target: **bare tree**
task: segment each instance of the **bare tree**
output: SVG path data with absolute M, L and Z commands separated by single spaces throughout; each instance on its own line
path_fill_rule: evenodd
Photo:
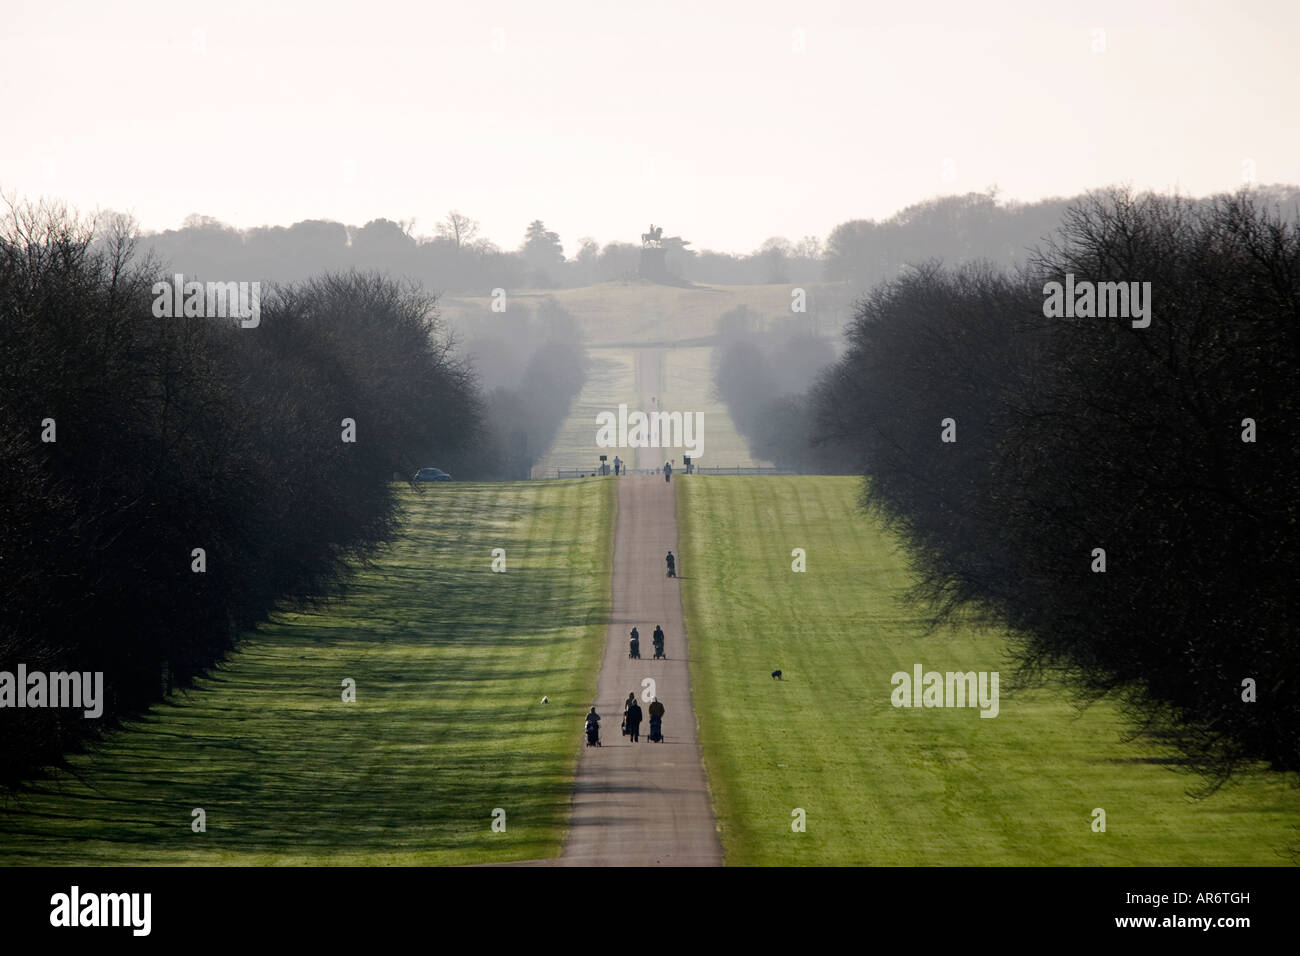
M 471 244 L 477 234 L 481 224 L 456 210 L 452 210 L 447 215 L 437 226 L 438 235 L 443 238 L 451 240 L 457 249 Z

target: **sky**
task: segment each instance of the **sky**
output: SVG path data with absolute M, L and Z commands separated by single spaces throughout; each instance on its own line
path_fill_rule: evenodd
M 1237 189 L 1244 181 L 1300 183 L 1300 3 L 1295 0 L 1024 2 L 780 2 L 497 0 L 422 3 L 244 0 L 103 3 L 0 0 L 0 192 L 13 198 L 61 198 L 81 211 L 130 211 L 147 231 L 175 228 L 192 212 L 244 227 L 320 218 L 358 225 L 377 218 L 414 221 L 414 233 L 429 236 L 449 209 L 480 221 L 482 236 L 516 249 L 530 220 L 542 219 L 573 256 L 580 237 L 634 242 L 652 222 L 702 248 L 746 254 L 771 236 L 821 236 L 846 219 L 883 217 L 935 195 L 996 189 L 1003 199 L 1030 201 L 1118 183 L 1194 195 Z

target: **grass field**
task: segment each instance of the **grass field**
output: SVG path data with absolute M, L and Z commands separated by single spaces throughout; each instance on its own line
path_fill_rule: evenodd
M 566 822 L 584 712 L 590 705 L 609 609 L 613 482 L 590 481 L 434 485 L 408 495 L 406 533 L 361 573 L 346 600 L 320 613 L 286 615 L 261 629 L 197 691 L 176 695 L 106 741 L 95 755 L 72 758 L 73 770 L 0 809 L 0 865 L 447 864 L 555 856 Z M 492 548 L 505 548 L 507 573 L 491 572 Z M 206 811 L 207 832 L 191 832 L 192 809 Z M 343 678 L 356 680 L 356 703 L 341 701 Z M 490 829 L 495 808 L 506 811 L 505 833 Z
M 667 349 L 662 352 L 661 373 L 665 410 L 704 413 L 704 453 L 698 464 L 711 467 L 749 466 L 771 464 L 751 458 L 747 441 L 737 431 L 723 403 L 712 396 L 712 371 L 710 362 L 714 349 L 708 346 Z
M 588 350 L 588 375 L 583 388 L 573 403 L 548 452 L 533 465 L 532 474 L 534 478 L 554 477 L 557 469 L 594 468 L 599 465 L 599 454 L 604 453 L 611 457 L 619 451 L 599 448 L 596 443 L 597 430 L 596 415 L 603 411 L 617 411 L 620 402 L 636 408 L 639 402 L 635 386 L 635 349 L 598 348 Z
M 910 581 L 902 555 L 887 533 L 854 509 L 857 478 L 696 477 L 677 483 L 681 568 L 691 649 L 694 702 L 727 862 L 733 865 L 1277 865 L 1295 862 L 1287 849 L 1300 843 L 1300 793 L 1276 776 L 1256 778 L 1196 802 L 1185 795 L 1198 781 L 1161 763 L 1162 755 L 1123 740 L 1125 726 L 1107 702 L 1079 712 L 1057 686 L 1011 691 L 1004 641 L 995 633 L 969 628 L 926 634 L 921 615 L 899 602 Z M 989 720 L 966 708 L 894 708 L 890 675 L 919 663 L 928 671 L 1000 671 L 1000 715 Z M 793 548 L 806 549 L 807 572 L 792 572 Z M 1095 807 L 1106 811 L 1106 832 L 1091 830 Z M 806 833 L 791 831 L 796 807 L 806 812 Z M 784 681 L 768 676 L 780 667 Z

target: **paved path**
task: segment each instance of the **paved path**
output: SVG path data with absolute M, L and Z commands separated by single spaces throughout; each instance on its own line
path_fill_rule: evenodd
M 721 866 L 722 855 L 696 735 L 687 664 L 689 650 L 680 596 L 680 579 L 666 578 L 666 552 L 678 553 L 674 487 L 660 475 L 608 478 L 618 482 L 610 619 L 594 703 L 602 717 L 602 747 L 589 749 L 582 742 L 581 727 L 575 727 L 575 746 L 583 747 L 577 766 L 570 821 L 561 857 L 494 866 Z M 628 693 L 635 693 L 644 712 L 648 708 L 647 691 L 664 703 L 663 743 L 648 742 L 648 712 L 641 726 L 641 742 L 633 743 L 620 733 L 621 716 Z M 656 409 L 651 399 L 660 384 L 661 355 L 658 349 L 641 349 L 636 359 L 643 411 Z M 665 631 L 667 660 L 653 660 L 652 635 L 657 624 Z M 634 625 L 640 633 L 642 657 L 636 661 L 628 657 L 628 634 Z M 662 466 L 661 449 L 645 449 L 654 459 L 645 459 L 647 467 Z M 679 569 L 689 575 L 689 561 Z M 653 680 L 651 690 L 642 681 Z
M 602 718 L 602 748 L 583 748 L 577 768 L 570 826 L 559 865 L 722 865 L 722 854 L 697 741 L 687 662 L 689 651 L 680 596 L 680 579 L 666 578 L 665 555 L 670 550 L 678 554 L 674 486 L 659 476 L 620 477 L 615 533 L 611 614 L 595 703 Z M 620 734 L 621 715 L 628 693 L 635 692 L 643 711 L 647 710 L 645 679 L 654 680 L 653 694 L 665 705 L 662 745 L 648 742 L 648 712 L 642 724 L 641 742 L 634 744 Z M 636 359 L 643 410 L 652 411 L 661 383 L 661 351 L 641 348 Z M 667 660 L 654 661 L 651 636 L 657 624 L 665 631 Z M 636 625 L 641 637 L 641 660 L 628 658 L 628 633 Z M 652 457 L 639 456 L 644 467 L 662 467 L 661 449 L 645 449 Z
M 721 865 L 722 856 L 698 745 L 691 701 L 679 580 L 665 577 L 665 555 L 670 548 L 677 554 L 674 488 L 661 477 L 635 475 L 620 479 L 615 537 L 612 610 L 595 704 L 602 717 L 602 748 L 583 748 L 577 770 L 570 827 L 559 865 Z M 633 744 L 619 732 L 623 703 L 630 692 L 635 692 L 644 712 L 643 679 L 654 680 L 654 693 L 666 707 L 663 744 L 648 743 L 648 715 L 642 726 L 641 742 Z M 665 629 L 667 661 L 654 661 L 651 636 L 657 623 Z M 642 659 L 628 658 L 628 633 L 635 624 L 641 636 Z
M 662 399 L 660 394 L 663 383 L 662 350 L 657 348 L 641 348 L 636 351 L 635 367 L 636 371 L 636 380 L 641 402 L 639 410 L 649 413 L 659 411 Z M 658 448 L 638 448 L 634 453 L 636 460 L 636 469 L 661 469 L 665 461 L 675 457 L 680 461 L 680 452 Z

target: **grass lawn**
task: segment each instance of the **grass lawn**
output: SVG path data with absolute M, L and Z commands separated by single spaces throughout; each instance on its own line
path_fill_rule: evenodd
M 623 453 L 621 449 L 600 448 L 596 441 L 598 432 L 597 415 L 608 410 L 617 413 L 619 403 L 626 403 L 632 408 L 640 407 L 635 388 L 635 371 L 636 353 L 633 349 L 595 348 L 588 351 L 588 376 L 583 388 L 573 403 L 547 454 L 536 462 L 531 472 L 534 478 L 555 477 L 557 469 L 598 468 L 600 454 L 607 454 L 611 469 L 613 455 Z
M 711 346 L 668 349 L 662 352 L 662 407 L 668 411 L 681 411 L 687 414 L 703 412 L 703 456 L 698 459 L 699 465 L 716 467 L 767 465 L 771 463 L 752 459 L 748 443 L 736 429 L 729 415 L 726 405 L 712 395 L 713 382 L 711 360 L 714 350 Z
M 434 484 L 407 495 L 406 533 L 359 574 L 346 600 L 317 613 L 283 615 L 261 629 L 195 690 L 174 696 L 110 738 L 92 755 L 72 758 L 72 771 L 0 805 L 0 865 L 451 864 L 559 855 L 583 723 L 598 668 L 609 608 L 614 483 L 590 480 L 540 483 Z M 492 548 L 505 548 L 507 573 L 491 572 Z M 191 832 L 192 809 L 206 811 L 206 833 Z M 356 703 L 341 701 L 343 678 L 356 680 Z M 490 829 L 495 808 L 506 811 L 505 833 Z
M 614 280 L 580 288 L 545 290 L 510 290 L 510 301 L 533 305 L 550 296 L 576 317 L 589 347 L 670 344 L 710 336 L 716 332 L 716 321 L 726 312 L 743 304 L 768 320 L 790 317 L 793 284 L 745 285 L 698 284 L 691 287 L 666 286 L 648 282 Z M 823 335 L 835 335 L 852 313 L 851 301 L 858 292 L 840 283 L 803 284 L 807 297 L 806 321 Z M 490 309 L 492 300 L 488 294 L 480 296 L 446 296 L 439 300 L 440 309 L 447 320 L 462 327 Z
M 692 656 L 692 685 L 705 760 L 729 865 L 1277 865 L 1295 862 L 1287 849 L 1300 843 L 1300 792 L 1275 775 L 1252 779 L 1197 802 L 1185 794 L 1200 781 L 1172 770 L 1147 745 L 1124 742 L 1125 725 L 1107 701 L 1079 712 L 1060 686 L 1012 689 L 1005 640 L 997 633 L 969 627 L 926 634 L 923 616 L 899 601 L 909 582 L 904 556 L 890 536 L 853 506 L 859 479 L 827 477 L 693 477 L 677 482 L 681 569 Z M 983 719 L 976 708 L 893 708 L 891 675 L 920 663 L 926 671 L 1000 671 L 1000 714 Z M 807 572 L 791 571 L 793 548 L 806 549 Z M 1092 832 L 1094 808 L 1106 811 L 1106 832 Z M 806 812 L 806 833 L 791 831 L 796 807 Z M 784 681 L 768 676 L 780 667 Z

